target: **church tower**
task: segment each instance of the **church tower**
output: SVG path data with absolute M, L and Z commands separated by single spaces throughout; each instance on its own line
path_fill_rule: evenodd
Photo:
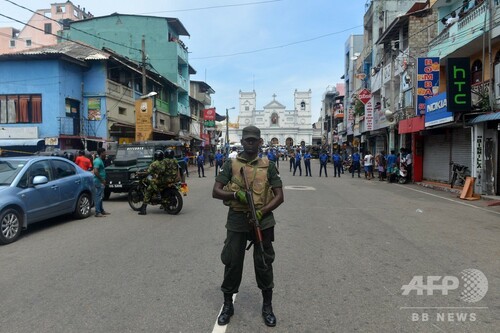
M 307 129 L 311 128 L 311 97 L 312 93 L 311 90 L 302 92 L 295 90 L 294 95 L 294 108 L 296 113 L 295 118 L 297 127 Z
M 240 128 L 251 125 L 255 125 L 254 124 L 256 105 L 256 91 L 248 92 L 242 92 L 240 89 L 239 94 L 239 119 L 238 121 Z

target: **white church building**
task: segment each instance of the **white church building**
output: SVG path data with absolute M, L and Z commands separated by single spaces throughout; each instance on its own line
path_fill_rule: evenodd
M 312 144 L 313 129 L 311 119 L 311 90 L 303 92 L 295 90 L 294 95 L 294 104 L 292 110 L 287 110 L 285 106 L 276 100 L 276 95 L 273 95 L 273 100 L 264 106 L 262 110 L 256 109 L 256 92 L 239 92 L 239 111 L 238 124 L 233 124 L 230 129 L 230 142 L 239 143 L 242 135 L 242 129 L 247 126 L 252 125 L 257 126 L 261 131 L 261 136 L 265 144 L 280 145 L 290 146 L 303 144 L 308 145 Z

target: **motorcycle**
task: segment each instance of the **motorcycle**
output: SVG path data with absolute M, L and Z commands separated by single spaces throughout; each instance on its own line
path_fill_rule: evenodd
M 393 174 L 396 180 L 399 184 L 403 184 L 407 183 L 408 179 L 408 174 L 407 167 L 405 163 L 400 163 L 400 166 L 395 168 Z
M 183 200 L 182 196 L 186 196 L 188 192 L 187 184 L 179 182 L 169 184 L 159 193 L 153 195 L 149 204 L 150 205 L 161 205 L 165 212 L 172 215 L 177 215 L 182 210 L 183 204 Z M 143 203 L 145 190 L 148 188 L 148 177 L 147 173 L 137 173 L 138 178 L 134 183 L 128 193 L 128 202 L 131 208 L 135 211 L 139 211 Z

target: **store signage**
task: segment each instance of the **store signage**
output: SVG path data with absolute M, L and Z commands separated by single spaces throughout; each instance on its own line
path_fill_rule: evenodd
M 364 89 L 360 91 L 358 95 L 358 99 L 364 104 L 368 104 L 366 103 L 369 102 L 372 96 L 371 91 L 367 89 Z
M 470 63 L 470 59 L 466 57 L 464 58 L 449 58 L 447 61 L 447 83 L 448 107 L 451 112 L 467 112 L 471 110 L 471 82 L 469 65 Z
M 417 67 L 417 92 L 416 115 L 421 115 L 425 114 L 426 102 L 427 99 L 438 94 L 439 90 L 439 74 L 440 72 L 439 57 L 427 57 L 423 58 L 418 58 Z
M 441 93 L 436 96 L 430 97 L 425 101 L 426 105 L 425 114 L 425 126 L 428 127 L 450 122 L 454 121 L 453 113 L 448 111 L 447 102 L 447 93 Z
M 207 127 L 215 127 L 216 113 L 216 109 L 214 108 L 210 108 L 208 109 L 204 109 L 203 112 L 204 126 Z
M 135 131 L 135 141 L 141 141 L 152 140 L 153 136 L 153 127 L 152 116 L 153 118 L 152 109 L 152 98 L 146 99 L 140 99 L 136 100 L 135 105 L 136 122 Z

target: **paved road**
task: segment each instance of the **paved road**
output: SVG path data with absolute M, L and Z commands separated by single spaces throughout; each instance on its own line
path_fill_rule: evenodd
M 191 191 L 185 199 L 184 208 L 178 216 L 166 215 L 156 207 L 149 207 L 147 216 L 139 216 L 129 208 L 124 196 L 113 195 L 103 206 L 113 214 L 101 219 L 92 217 L 82 221 L 73 221 L 69 218 L 56 219 L 41 223 L 32 228 L 17 242 L 0 248 L 0 332 L 331 332 L 495 332 L 500 326 L 500 264 L 500 207 L 486 207 L 486 202 L 464 202 L 449 194 L 411 185 L 399 185 L 348 177 L 332 178 L 333 168 L 328 178 L 317 178 L 319 167 L 313 162 L 314 177 L 291 177 L 286 164 L 281 164 L 286 201 L 277 211 L 275 281 L 276 285 L 274 303 L 279 325 L 273 329 L 265 327 L 260 316 L 261 297 L 255 283 L 251 260 L 247 260 L 244 278 L 235 302 L 235 314 L 226 328 L 214 325 L 223 298 L 219 289 L 223 269 L 219 257 L 225 233 L 224 224 L 227 208 L 211 197 L 214 168 L 207 168 L 205 179 L 193 174 L 188 180 Z M 467 287 L 460 273 L 470 268 L 480 270 L 488 280 L 488 290 L 484 298 L 474 303 L 464 302 L 462 291 L 484 292 L 484 283 Z M 442 295 L 442 278 L 434 282 L 433 295 L 427 295 L 427 276 L 444 276 L 449 295 Z M 406 296 L 402 295 L 402 285 L 410 285 L 414 276 L 422 276 L 423 282 Z M 424 294 L 417 296 L 417 288 Z

